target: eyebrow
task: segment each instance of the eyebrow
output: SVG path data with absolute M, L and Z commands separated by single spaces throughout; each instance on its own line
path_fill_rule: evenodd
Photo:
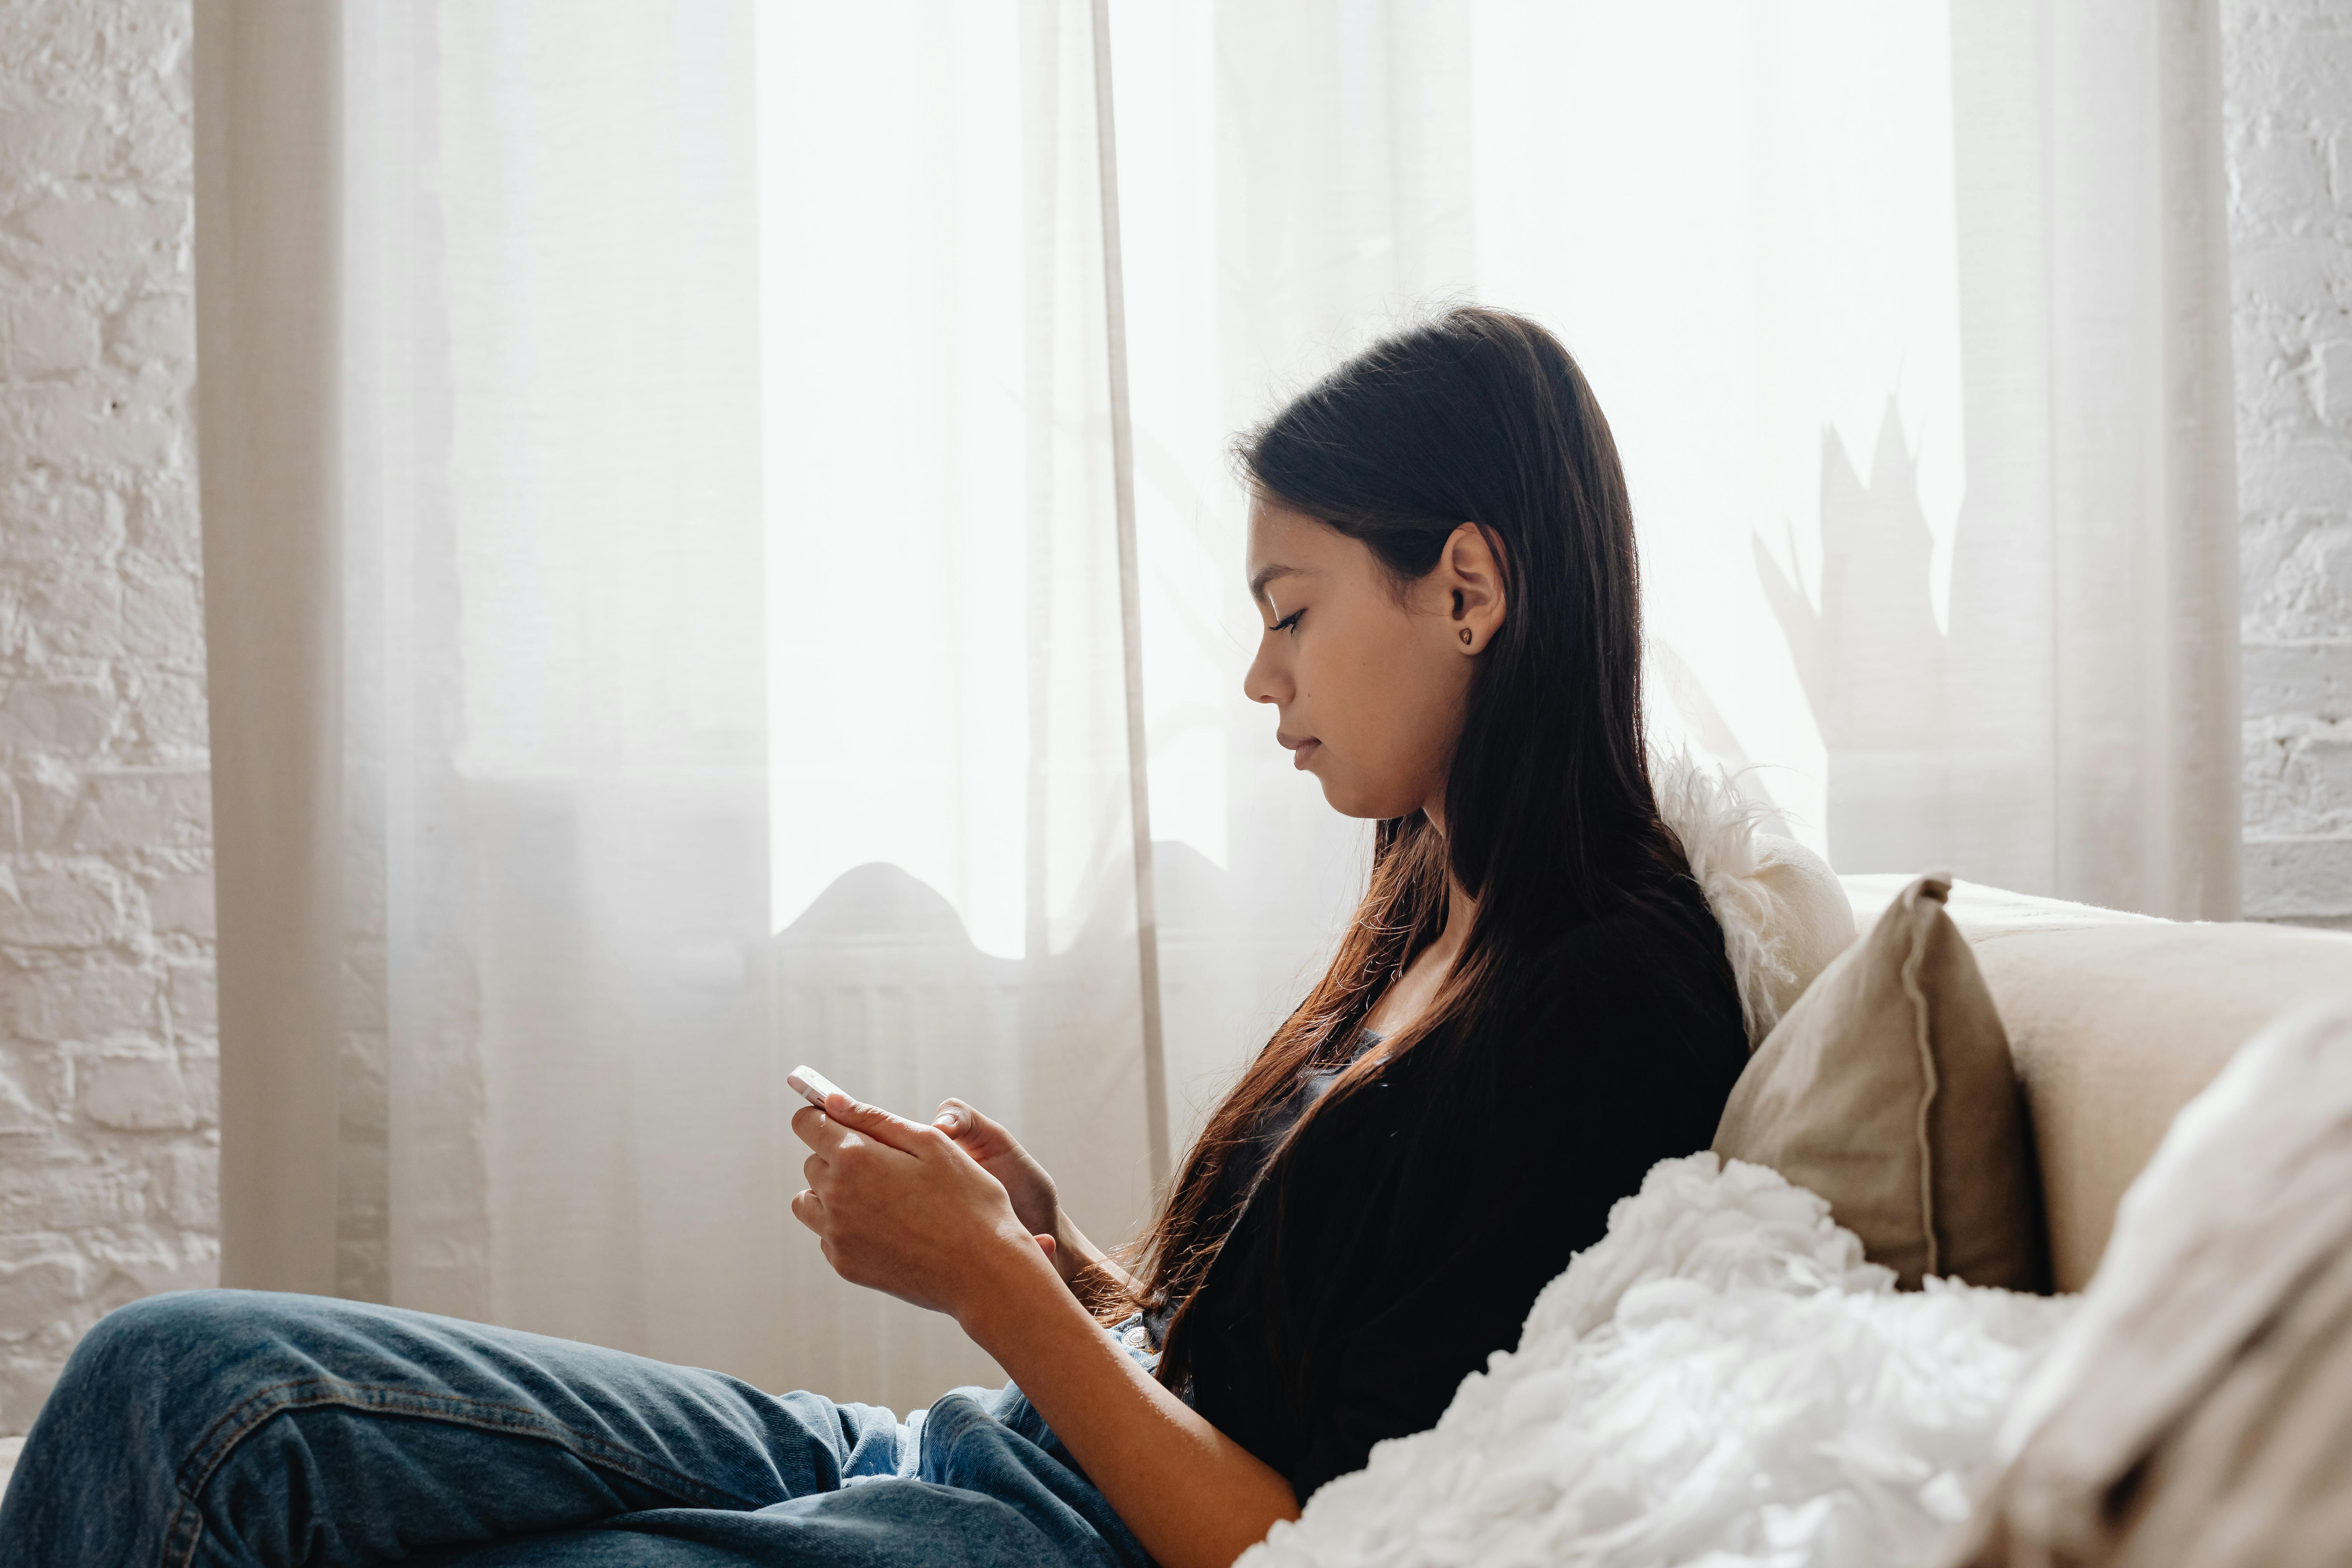
M 1266 587 L 1276 580 L 1287 576 L 1311 574 L 1307 569 L 1285 564 L 1276 563 L 1266 565 L 1250 578 L 1248 585 L 1253 600 L 1265 600 Z

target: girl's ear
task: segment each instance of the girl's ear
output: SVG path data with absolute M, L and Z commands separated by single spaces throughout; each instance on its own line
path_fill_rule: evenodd
M 1507 605 L 1501 569 L 1500 542 L 1488 531 L 1466 521 L 1456 527 L 1443 548 L 1434 576 L 1447 608 L 1446 635 L 1462 653 L 1472 655 L 1484 651 L 1506 617 Z

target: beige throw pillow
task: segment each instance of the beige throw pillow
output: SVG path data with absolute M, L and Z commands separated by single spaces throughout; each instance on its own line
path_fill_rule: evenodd
M 1893 900 L 1868 936 L 1832 961 L 1760 1046 L 1733 1090 L 1712 1146 L 1718 1154 L 1766 1165 L 1827 1199 L 1836 1221 L 1860 1237 L 1869 1259 L 1895 1269 L 1904 1288 L 1916 1288 L 1928 1274 L 2021 1289 L 2042 1289 L 2048 1266 L 2026 1115 L 2004 1028 L 1966 942 L 1943 908 L 1949 879 L 1930 875 L 1916 879 Z

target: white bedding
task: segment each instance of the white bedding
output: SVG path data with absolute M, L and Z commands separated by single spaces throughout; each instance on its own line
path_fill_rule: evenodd
M 1924 1293 L 1895 1294 L 1889 1271 L 1864 1261 L 1859 1241 L 1830 1221 L 1826 1202 L 1764 1168 L 1704 1152 L 1662 1163 L 1612 1212 L 1608 1234 L 1549 1286 L 1531 1310 L 1518 1347 L 1467 1378 L 1434 1429 L 1376 1446 L 1367 1468 L 1322 1488 L 1296 1524 L 1279 1524 L 1236 1568 L 1561 1565 L 1887 1568 L 1930 1562 L 1992 1466 L 1993 1436 L 2022 1378 L 2074 1307 L 2074 1298 L 2046 1299 L 1930 1280 Z

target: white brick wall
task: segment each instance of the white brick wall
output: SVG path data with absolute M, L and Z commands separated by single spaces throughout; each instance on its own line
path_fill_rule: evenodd
M 2250 917 L 2352 928 L 2352 0 L 2223 0 L 2224 86 L 2242 537 L 2245 910 Z
M 193 373 L 187 0 L 42 0 L 0 5 L 0 1433 L 22 1432 L 78 1333 L 110 1306 L 155 1289 L 211 1281 L 216 1262 L 216 1085 L 199 546 L 188 392 Z M 2352 926 L 2352 0 L 2223 0 L 2242 552 L 2248 914 Z
M 190 244 L 189 0 L 42 0 L 0 6 L 0 1433 L 22 1433 L 78 1335 L 110 1307 L 160 1289 L 212 1282 L 216 1271 L 216 1060 L 199 538 L 189 395 L 194 373 Z

